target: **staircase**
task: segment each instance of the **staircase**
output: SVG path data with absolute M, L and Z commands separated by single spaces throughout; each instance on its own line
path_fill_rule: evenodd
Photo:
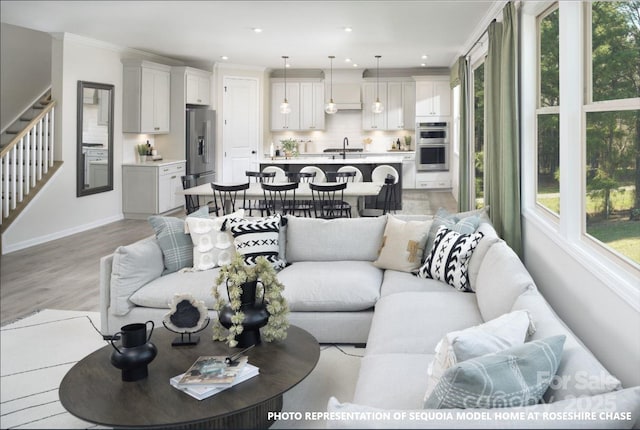
M 0 164 L 1 176 L 0 191 L 1 195 L 0 218 L 0 230 L 2 234 L 60 166 L 62 162 L 54 160 L 54 116 L 56 102 L 51 99 L 51 92 L 49 88 L 9 126 L 0 134 Z

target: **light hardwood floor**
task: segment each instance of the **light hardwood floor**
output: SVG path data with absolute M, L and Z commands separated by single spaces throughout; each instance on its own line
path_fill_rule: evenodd
M 101 257 L 110 254 L 120 245 L 126 245 L 153 234 L 153 231 L 146 220 L 122 220 L 104 226 L 5 255 L 0 257 L 0 325 L 6 324 L 43 309 L 52 309 L 98 311 L 99 307 L 99 262 Z M 451 193 L 419 190 L 403 190 L 403 210 L 397 213 L 410 214 L 433 214 L 440 207 L 444 207 L 451 211 L 456 211 L 456 203 Z

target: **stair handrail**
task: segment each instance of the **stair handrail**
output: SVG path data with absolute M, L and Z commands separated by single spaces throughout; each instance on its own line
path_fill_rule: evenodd
M 48 113 L 54 108 L 56 104 L 56 100 L 51 100 L 43 109 L 40 113 L 31 120 L 9 143 L 0 152 L 0 158 L 6 154 L 15 146 L 16 146 L 25 135 L 30 132 L 33 127 Z

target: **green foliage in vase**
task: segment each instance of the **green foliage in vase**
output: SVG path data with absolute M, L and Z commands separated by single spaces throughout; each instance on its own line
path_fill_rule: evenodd
M 241 309 L 242 284 L 259 280 L 256 300 L 260 302 L 264 298 L 269 316 L 267 324 L 261 331 L 264 340 L 268 342 L 285 339 L 289 325 L 287 317 L 289 310 L 286 300 L 282 295 L 285 286 L 279 282 L 272 266 L 264 257 L 257 258 L 255 266 L 246 265 L 243 256 L 237 253 L 230 264 L 221 267 L 212 291 L 215 300 L 214 309 L 218 314 L 227 303 L 235 313 L 231 318 L 232 325 L 227 332 L 216 317 L 213 322 L 213 339 L 227 342 L 230 347 L 234 347 L 238 344 L 234 337 L 242 333 L 243 329 L 242 323 L 245 316 Z M 228 302 L 219 292 L 219 286 L 227 286 L 229 298 Z

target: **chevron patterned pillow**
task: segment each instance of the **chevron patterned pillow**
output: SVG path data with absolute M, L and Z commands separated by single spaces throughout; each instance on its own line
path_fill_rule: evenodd
M 484 235 L 480 232 L 469 234 L 462 234 L 441 226 L 438 230 L 435 239 L 434 244 L 424 264 L 418 271 L 418 277 L 425 278 L 431 278 L 445 282 L 450 285 L 461 291 L 471 291 L 469 284 L 468 271 L 468 266 L 469 260 L 478 244 Z
M 255 265 L 257 257 L 263 256 L 272 264 L 275 269 L 279 269 L 284 267 L 285 261 L 279 258 L 279 234 L 281 222 L 281 217 L 279 213 L 276 215 L 254 219 L 229 219 L 225 228 L 230 230 L 234 238 L 234 244 L 238 253 L 243 255 L 246 265 Z

